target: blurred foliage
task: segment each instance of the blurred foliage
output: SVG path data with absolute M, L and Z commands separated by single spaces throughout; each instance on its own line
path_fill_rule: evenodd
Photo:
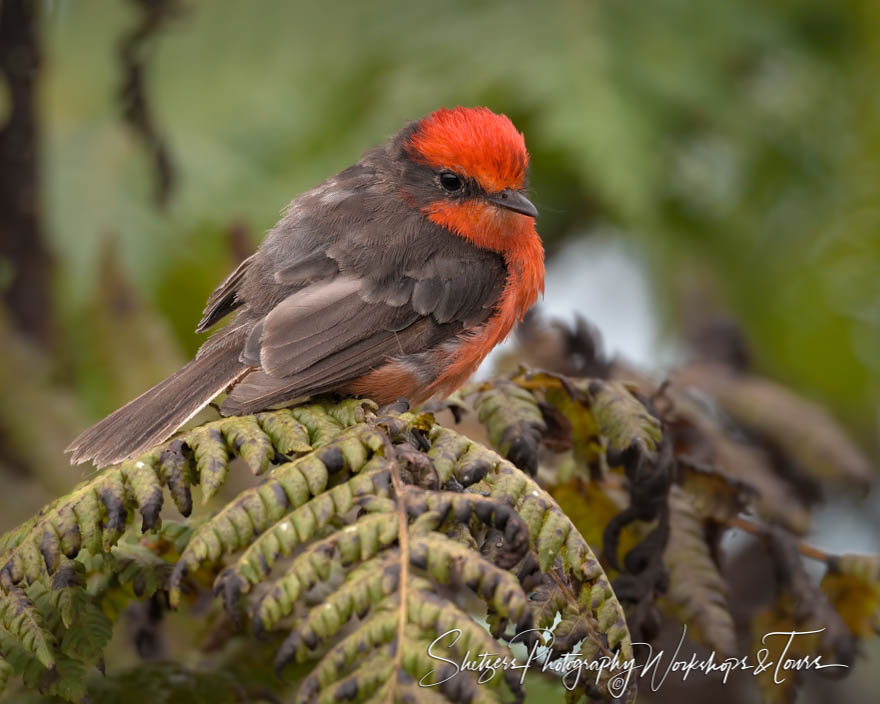
M 767 646 L 773 659 L 783 650 L 785 638 L 760 641 L 770 631 L 822 629 L 790 647 L 787 658 L 822 655 L 825 661 L 846 664 L 857 671 L 872 665 L 856 662 L 880 631 L 880 564 L 876 555 L 855 554 L 833 555 L 800 540 L 811 528 L 811 515 L 828 496 L 845 489 L 860 491 L 876 483 L 867 459 L 834 419 L 790 389 L 728 364 L 697 358 L 661 384 L 621 360 L 605 357 L 598 333 L 581 320 L 574 325 L 548 324 L 533 314 L 519 329 L 519 344 L 503 359 L 515 384 L 534 393 L 544 419 L 538 477 L 603 560 L 617 596 L 625 606 L 632 638 L 674 650 L 686 623 L 689 644 L 701 644 L 719 656 L 741 657 Z M 481 412 L 487 396 L 493 408 L 506 407 L 484 391 L 485 385 L 503 393 L 506 385 L 493 382 L 465 386 L 460 396 L 472 399 L 497 448 L 513 447 L 496 426 L 517 427 L 516 419 L 529 419 L 520 391 L 503 422 Z M 809 699 L 820 678 L 787 672 L 781 687 L 768 672 L 754 678 L 763 702 L 825 701 L 820 693 Z M 663 702 L 689 697 L 718 704 L 754 700 L 755 692 L 718 686 L 702 691 L 690 680 L 678 690 L 665 686 L 654 693 L 641 684 L 640 699 Z M 833 682 L 823 692 L 853 701 L 871 701 L 863 685 Z M 848 674 L 842 667 L 822 672 L 834 681 Z M 727 331 L 722 340 L 736 351 L 741 342 Z M 589 397 L 589 415 L 575 401 Z M 718 340 L 703 349 L 721 351 Z M 529 373 L 527 364 L 549 371 Z
M 880 195 L 880 107 L 872 94 L 880 66 L 880 6 L 870 0 L 803 0 L 690 2 L 686 0 L 414 3 L 401 1 L 350 2 L 328 14 L 326 3 L 268 1 L 255 8 L 233 0 L 179 1 L 165 28 L 146 45 L 146 82 L 153 121 L 167 142 L 176 178 L 164 213 L 154 210 L 152 157 L 121 119 L 119 42 L 141 23 L 137 3 L 58 0 L 43 6 L 46 60 L 42 110 L 46 140 L 44 169 L 50 234 L 61 268 L 58 298 L 71 316 L 94 295 L 102 240 L 118 237 L 123 265 L 143 295 L 160 307 L 189 352 L 198 345 L 191 324 L 209 289 L 229 270 L 228 229 L 241 222 L 258 238 L 292 197 L 345 166 L 404 122 L 445 104 L 485 104 L 509 114 L 525 133 L 533 158 L 533 189 L 542 213 L 540 229 L 552 252 L 557 241 L 611 223 L 649 260 L 670 323 L 682 316 L 673 282 L 693 273 L 744 323 L 763 370 L 832 403 L 864 436 L 873 428 L 880 377 L 880 213 L 874 205 Z

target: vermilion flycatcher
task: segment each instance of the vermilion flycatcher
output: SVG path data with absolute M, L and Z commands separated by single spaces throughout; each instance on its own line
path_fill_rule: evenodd
M 205 331 L 236 310 L 236 317 L 203 344 L 196 357 L 180 370 L 83 433 L 67 447 L 75 463 L 92 460 L 99 466 L 118 462 L 163 441 L 221 392 L 229 391 L 220 409 L 227 415 L 252 413 L 324 392 L 366 396 L 384 405 L 404 396 L 416 404 L 457 389 L 534 304 L 544 285 L 544 249 L 535 228 L 536 209 L 524 194 L 529 159 L 524 140 L 508 118 L 484 108 L 441 109 L 406 126 L 385 144 L 372 150 L 357 163 L 295 199 L 256 253 L 242 262 L 211 295 L 196 331 Z

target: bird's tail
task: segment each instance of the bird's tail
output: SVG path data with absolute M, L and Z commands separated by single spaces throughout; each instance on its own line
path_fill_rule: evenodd
M 205 351 L 174 374 L 111 414 L 76 438 L 65 450 L 71 453 L 71 462 L 77 464 L 91 460 L 99 467 L 116 463 L 145 451 L 166 439 L 203 408 L 217 395 L 249 371 L 250 367 L 239 362 L 237 350 L 227 345 L 217 345 Z

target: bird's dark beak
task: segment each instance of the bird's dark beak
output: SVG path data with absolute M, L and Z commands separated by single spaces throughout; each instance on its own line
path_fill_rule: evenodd
M 492 203 L 503 208 L 534 218 L 538 217 L 538 211 L 532 202 L 519 190 L 508 189 L 489 196 L 488 200 Z

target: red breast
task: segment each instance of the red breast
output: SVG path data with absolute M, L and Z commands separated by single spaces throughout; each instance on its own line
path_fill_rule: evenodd
M 529 159 L 522 136 L 506 116 L 495 114 L 485 108 L 457 108 L 453 110 L 442 109 L 423 119 L 409 141 L 408 150 L 414 159 L 437 169 L 446 169 L 475 181 L 488 197 L 459 200 L 437 200 L 420 209 L 427 219 L 479 247 L 501 253 L 508 272 L 503 292 L 487 322 L 463 331 L 453 339 L 417 357 L 394 359 L 354 381 L 345 391 L 370 397 L 381 403 L 389 403 L 403 396 L 418 404 L 431 397 L 447 395 L 466 381 L 495 346 L 504 340 L 544 291 L 544 249 L 535 226 L 535 217 L 501 205 L 506 194 L 520 194 L 526 182 Z

